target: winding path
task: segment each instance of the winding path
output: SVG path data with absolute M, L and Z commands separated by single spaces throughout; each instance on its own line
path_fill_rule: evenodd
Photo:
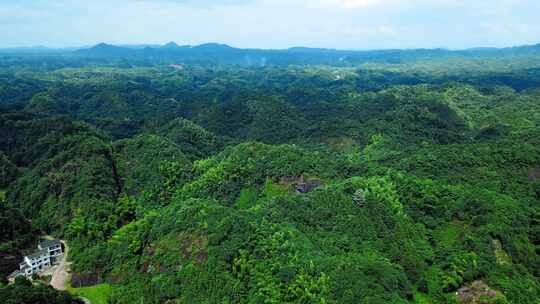
M 67 290 L 67 282 L 69 278 L 70 263 L 67 262 L 68 252 L 69 254 L 69 248 L 66 242 L 62 240 L 61 242 L 64 246 L 64 252 L 61 260 L 59 264 L 52 275 L 52 278 L 50 284 L 55 289 L 64 291 Z
M 61 241 L 64 246 L 64 252 L 61 260 L 59 264 L 53 273 L 50 285 L 54 288 L 58 290 L 67 291 L 67 283 L 69 279 L 70 267 L 71 263 L 67 261 L 69 251 L 69 247 L 65 241 L 61 239 Z M 91 304 L 90 300 L 84 297 L 79 296 L 75 297 L 80 300 L 86 304 Z

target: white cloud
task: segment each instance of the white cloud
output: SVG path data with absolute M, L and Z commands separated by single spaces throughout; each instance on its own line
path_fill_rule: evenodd
M 249 4 L 257 0 L 129 0 L 131 1 L 153 3 L 174 3 L 188 7 L 209 8 L 228 6 L 239 6 Z
M 497 34 L 511 35 L 529 33 L 536 33 L 540 32 L 540 26 L 537 25 L 535 26 L 527 24 L 503 24 L 491 23 L 487 23 L 482 25 L 482 29 L 483 28 L 492 33 Z
M 88 45 L 104 41 L 111 43 L 161 43 L 173 40 L 187 44 L 196 44 L 210 41 L 227 43 L 239 47 L 283 48 L 293 46 L 305 46 L 356 49 L 384 48 L 443 47 L 457 48 L 494 45 L 501 46 L 537 43 L 540 37 L 539 0 L 268 0 L 45 0 L 20 0 L 14 1 L 0 0 L 0 46 L 60 45 Z
M 348 35 L 353 36 L 362 37 L 366 38 L 367 37 L 385 35 L 393 35 L 397 34 L 397 30 L 389 26 L 382 25 L 380 26 L 347 26 L 335 29 L 328 31 L 334 34 Z
M 335 8 L 356 9 L 365 8 L 377 5 L 382 3 L 382 0 L 320 0 L 320 6 L 330 8 Z
M 344 1 L 343 2 L 343 7 L 351 9 L 367 7 L 370 6 L 379 4 L 382 2 L 379 0 L 346 0 Z

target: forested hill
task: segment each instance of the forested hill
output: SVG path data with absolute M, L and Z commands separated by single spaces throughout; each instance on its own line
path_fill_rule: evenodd
M 187 62 L 167 62 L 152 56 L 139 62 L 138 53 L 202 51 L 210 61 L 216 52 L 231 62 L 245 59 L 243 52 L 264 52 L 211 45 L 189 48 L 173 45 L 123 48 L 104 45 L 82 51 L 69 51 L 72 55 L 1 55 L 0 64 L 0 271 L 4 275 L 17 268 L 20 255 L 34 249 L 39 230 L 68 241 L 73 273 L 101 279 L 109 303 L 464 303 L 539 303 L 540 293 L 540 62 L 534 47 L 500 50 L 474 50 L 460 52 L 425 51 L 450 55 L 389 64 L 370 59 L 360 65 L 286 65 L 250 66 L 191 64 Z M 72 301 L 63 293 L 54 298 L 45 287 L 20 282 L 7 288 L 0 285 L 0 296 L 21 304 L 21 290 L 32 290 L 58 304 Z M 333 61 L 341 51 L 295 49 L 282 52 L 307 60 Z M 405 55 L 423 51 L 398 51 Z M 103 52 L 93 58 L 88 52 Z
M 121 60 L 133 64 L 146 64 L 164 62 L 174 63 L 239 65 L 246 66 L 289 65 L 323 65 L 348 66 L 366 63 L 380 63 L 395 64 L 431 60 L 454 58 L 464 58 L 482 60 L 510 58 L 528 56 L 540 56 L 540 44 L 497 49 L 498 48 L 479 48 L 463 50 L 430 49 L 390 50 L 368 50 L 364 51 L 352 50 L 323 49 L 299 47 L 278 50 L 262 49 L 245 49 L 235 48 L 224 44 L 210 43 L 194 46 L 180 46 L 173 42 L 162 45 L 120 46 L 101 43 L 91 47 L 70 49 L 26 48 L 0 49 L 0 54 L 15 56 L 62 56 L 74 58 L 84 58 L 96 60 L 105 58 Z

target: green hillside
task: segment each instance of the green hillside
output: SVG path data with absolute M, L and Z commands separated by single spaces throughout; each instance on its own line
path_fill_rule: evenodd
M 540 77 L 537 53 L 517 50 L 485 55 L 489 60 L 470 55 L 457 56 L 403 52 L 398 63 L 361 58 L 347 65 L 273 65 L 263 66 L 186 64 L 179 70 L 158 62 L 119 63 L 117 56 L 103 55 L 113 49 L 100 45 L 100 64 L 77 57 L 51 58 L 47 67 L 37 65 L 32 57 L 14 57 L 0 68 L 0 261 L 3 275 L 15 269 L 7 260 L 33 247 L 40 230 L 68 241 L 73 272 L 98 274 L 102 281 L 96 288 L 72 289 L 72 293 L 115 303 L 540 303 Z M 15 297 L 13 289 L 33 288 L 23 281 L 0 289 L 0 293 Z M 51 304 L 75 301 L 63 293 Z

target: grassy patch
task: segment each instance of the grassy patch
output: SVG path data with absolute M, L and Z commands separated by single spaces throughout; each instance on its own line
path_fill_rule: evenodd
M 433 301 L 428 295 L 418 292 L 417 291 L 414 295 L 414 303 L 417 304 L 428 304 L 433 303 Z
M 6 191 L 0 190 L 0 202 L 4 202 L 6 199 Z
M 107 304 L 107 301 L 113 290 L 112 286 L 108 284 L 100 284 L 98 285 L 92 286 L 79 288 L 75 288 L 69 287 L 68 290 L 72 295 L 79 296 L 86 298 L 93 304 Z
M 273 183 L 269 180 L 267 180 L 264 186 L 261 197 L 273 197 L 278 196 L 285 195 L 290 192 L 290 188 L 287 186 L 285 186 Z
M 260 192 L 257 188 L 253 187 L 245 188 L 241 190 L 240 194 L 235 203 L 235 207 L 238 209 L 249 209 L 253 207 L 257 206 L 258 200 L 261 199 L 284 195 L 290 193 L 290 186 L 277 184 L 272 182 L 271 180 L 267 180 L 263 188 Z
M 258 192 L 256 188 L 252 187 L 250 188 L 246 188 L 242 189 L 238 198 L 235 205 L 237 209 L 248 209 L 254 205 L 256 204 L 258 196 Z

